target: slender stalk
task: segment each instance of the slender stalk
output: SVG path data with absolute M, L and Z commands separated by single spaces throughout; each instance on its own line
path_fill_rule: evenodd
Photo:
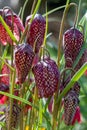
M 40 98 L 39 105 L 39 125 L 41 126 L 42 124 L 43 117 L 42 113 L 43 111 L 42 104 L 42 100 Z M 38 130 L 41 130 L 41 127 L 40 128 L 39 126 Z
M 58 103 L 56 101 L 58 97 L 58 93 L 57 92 L 59 91 L 57 90 L 57 92 L 55 93 L 55 95 L 54 94 L 53 119 L 52 119 L 52 130 L 56 130 L 57 127 L 57 114 L 58 114 L 58 108 L 59 108 L 59 104 L 58 104 L 59 102 Z M 60 86 L 61 79 L 59 79 L 59 83 L 58 83 L 58 86 Z M 59 88 L 58 88 L 59 89 Z
M 24 124 L 23 121 L 23 110 L 22 108 L 20 115 L 20 130 L 23 130 L 24 125 L 22 124 Z
M 30 123 L 31 125 L 30 125 L 30 129 L 32 129 L 34 127 L 37 119 L 37 110 L 34 107 L 32 108 L 32 116 L 31 116 L 32 119 L 31 119 L 31 123 Z M 34 97 L 33 98 L 34 105 L 38 104 L 38 91 L 37 88 L 35 86 Z M 33 117 L 33 118 L 32 117 Z
M 28 2 L 28 0 L 26 0 L 21 11 L 21 20 L 23 21 L 24 16 L 24 12 L 27 4 Z
M 46 46 L 46 39 L 48 28 L 48 15 L 47 15 L 46 16 L 46 24 L 45 31 L 43 43 L 43 49 L 41 48 L 40 52 L 41 50 L 41 56 L 42 54 L 44 58 L 44 49 Z M 47 1 L 46 2 L 46 14 L 47 14 Z
M 20 130 L 23 130 L 24 128 L 24 116 L 23 109 L 24 111 L 23 107 L 24 108 L 22 101 L 21 103 L 21 113 L 20 117 L 21 115 L 20 122 Z M 20 95 L 22 99 L 24 96 L 24 87 L 26 87 L 22 84 L 23 85 L 20 85 L 21 88 Z
M 43 44 L 44 48 L 46 44 L 46 39 L 48 28 L 48 21 L 47 8 L 47 0 L 46 3 L 46 25 L 44 38 Z
M 81 4 L 81 0 L 79 0 L 78 12 L 78 15 L 76 25 L 77 27 L 79 20 L 80 14 Z
M 9 119 L 8 130 L 10 130 L 11 126 L 11 122 L 12 118 L 11 120 L 12 110 L 13 104 L 13 100 L 14 99 L 10 98 L 10 108 Z M 15 70 L 12 74 L 12 83 L 10 91 L 10 92 L 12 95 L 14 90 L 15 84 L 15 82 L 16 72 Z
M 33 3 L 31 11 L 31 16 L 33 14 L 35 6 L 37 2 L 37 0 L 34 0 Z

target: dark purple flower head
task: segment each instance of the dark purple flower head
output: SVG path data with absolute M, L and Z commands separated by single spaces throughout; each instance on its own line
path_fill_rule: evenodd
M 43 43 L 44 37 L 45 32 L 46 22 L 44 18 L 41 14 L 36 14 L 30 26 L 30 28 L 27 35 L 27 42 L 33 47 L 35 47 L 35 53 L 38 53 L 40 48 Z M 26 18 L 26 27 L 29 22 L 32 16 L 33 15 L 29 16 Z
M 44 98 L 42 97 L 49 98 L 47 97 L 52 96 L 57 89 L 58 84 L 59 76 L 60 75 L 56 64 L 53 60 L 49 59 L 47 59 L 47 58 L 39 62 L 33 67 L 33 71 L 35 79 L 36 85 L 38 88 L 38 90 L 40 98 Z
M 64 35 L 63 39 L 64 41 L 63 45 L 64 47 L 64 51 L 65 59 L 66 67 L 72 67 L 73 64 L 76 59 L 76 58 L 80 51 L 84 40 L 84 36 L 83 35 L 78 29 L 74 28 L 71 28 L 65 32 Z
M 23 83 L 25 81 L 26 77 L 28 74 L 31 68 L 34 57 L 34 53 L 32 47 L 27 43 L 23 43 L 25 44 L 18 45 L 18 46 L 15 50 L 15 63 L 17 72 L 17 76 L 18 78 L 19 84 Z
M 76 93 L 74 92 L 76 91 L 71 90 L 66 96 L 64 99 L 64 121 L 66 125 L 71 125 L 74 118 L 75 112 L 76 114 L 76 109 L 79 103 L 78 97 Z

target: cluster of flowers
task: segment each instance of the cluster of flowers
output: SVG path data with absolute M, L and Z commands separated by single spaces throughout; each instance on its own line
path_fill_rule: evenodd
M 11 31 L 12 31 L 15 37 L 19 42 L 20 38 L 20 34 L 24 32 L 24 29 L 29 25 L 29 29 L 26 35 L 26 42 L 24 43 L 20 43 L 19 45 L 13 44 L 13 43 L 10 37 L 1 22 L 0 25 L 0 40 L 1 44 L 5 46 L 8 43 L 14 46 L 15 47 L 14 56 L 14 66 L 16 69 L 17 82 L 14 84 L 18 84 L 20 85 L 24 83 L 27 79 L 27 77 L 32 67 L 32 72 L 35 78 L 34 81 L 38 90 L 38 97 L 41 98 L 47 98 L 51 96 L 57 91 L 60 74 L 58 67 L 55 61 L 51 59 L 49 55 L 43 55 L 42 58 L 43 59 L 39 58 L 39 52 L 44 40 L 45 31 L 46 27 L 46 22 L 43 16 L 39 14 L 36 14 L 31 24 L 29 24 L 30 19 L 32 18 L 32 15 L 26 18 L 25 27 L 24 27 L 22 22 L 20 18 L 15 13 L 10 11 L 10 10 L 5 8 L 0 10 L 0 15 L 1 15 Z M 64 48 L 65 62 L 65 67 L 69 67 L 69 68 L 73 67 L 73 64 L 76 58 L 80 51 L 83 44 L 83 40 L 84 38 L 82 33 L 74 27 L 67 31 L 64 35 L 64 45 L 63 43 Z M 73 125 L 77 119 L 79 123 L 80 121 L 79 98 L 78 100 L 78 98 L 80 90 L 80 86 L 77 82 L 72 88 L 64 97 L 64 115 L 63 117 L 65 124 L 69 125 Z M 0 77 L 0 91 L 9 92 L 10 80 L 9 76 L 10 72 L 10 71 L 9 67 L 5 64 L 4 64 L 1 70 L 2 77 Z M 14 113 L 15 117 L 15 118 L 12 124 L 12 127 L 15 127 L 19 114 L 21 110 L 17 105 L 15 101 L 12 111 Z M 67 83 L 71 80 L 72 76 L 71 74 L 62 84 L 60 88 L 60 93 L 66 87 Z M 78 64 L 75 69 L 76 72 L 83 64 L 85 60 L 85 55 L 86 51 L 84 53 Z M 5 95 L 0 95 L 0 103 L 3 104 L 9 99 Z M 7 116 L 8 118 L 10 109 L 8 105 L 8 108 L 6 112 L 6 118 Z M 3 74 L 8 74 L 8 76 L 3 76 Z M 17 95 L 16 91 L 14 93 Z M 7 123 L 8 125 L 8 120 Z

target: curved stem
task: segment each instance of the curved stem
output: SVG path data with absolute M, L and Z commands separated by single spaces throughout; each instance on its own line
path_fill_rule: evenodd
M 12 114 L 13 103 L 13 99 L 11 97 L 10 99 L 10 107 L 9 120 L 8 130 L 10 130 L 11 126 Z M 12 72 L 12 83 L 10 88 L 10 92 L 12 95 L 14 90 L 15 84 L 16 71 Z
M 34 10 L 37 0 L 34 0 L 33 3 L 31 11 L 31 16 L 33 14 Z
M 75 74 L 75 70 L 72 68 L 65 68 L 61 73 L 60 77 L 62 77 L 67 70 L 71 70 L 73 73 L 74 74 Z
M 78 25 L 80 13 L 81 5 L 81 0 L 79 0 L 78 12 L 77 22 L 76 23 L 76 27 Z
M 58 48 L 58 67 L 60 67 L 60 60 L 61 52 L 61 48 L 63 36 L 64 25 L 66 16 L 68 11 L 71 6 L 74 6 L 76 9 L 76 15 L 75 16 L 74 27 L 76 23 L 78 16 L 77 18 L 78 14 L 78 8 L 76 4 L 75 3 L 71 3 L 68 5 L 67 6 L 64 11 L 61 23 L 59 35 Z
M 48 21 L 47 8 L 47 0 L 46 3 L 46 25 L 44 38 L 43 44 L 44 48 L 46 43 L 46 38 L 48 27 Z

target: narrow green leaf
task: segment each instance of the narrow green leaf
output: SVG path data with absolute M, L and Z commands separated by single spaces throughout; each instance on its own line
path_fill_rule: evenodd
M 9 93 L 0 91 L 0 94 L 4 95 L 13 99 L 15 99 L 24 103 L 30 105 L 38 110 L 38 107 L 34 105 L 30 102 L 26 100 L 23 98 L 21 98 L 17 96 L 13 95 Z
M 0 16 L 0 20 L 2 24 L 11 38 L 15 43 L 18 43 L 16 39 L 11 31 L 6 23 L 3 19 L 1 15 Z

